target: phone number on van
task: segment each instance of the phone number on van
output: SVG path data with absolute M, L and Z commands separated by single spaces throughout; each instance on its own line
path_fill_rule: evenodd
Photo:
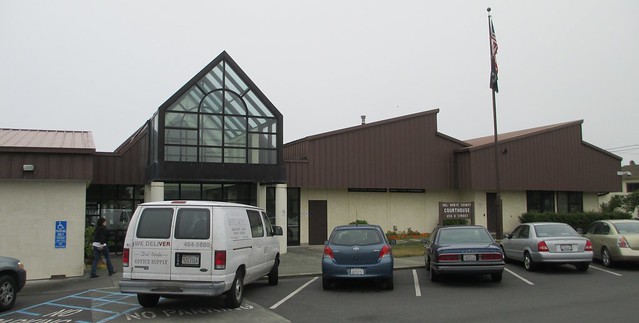
M 188 247 L 205 248 L 211 248 L 211 243 L 209 242 L 184 242 L 184 247 Z

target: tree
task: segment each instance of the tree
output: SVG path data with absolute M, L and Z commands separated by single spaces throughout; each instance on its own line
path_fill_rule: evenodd
M 606 203 L 601 203 L 601 208 L 602 212 L 614 212 L 614 211 L 622 208 L 624 203 L 624 196 L 620 195 L 615 195 L 611 197 L 611 199 Z
M 638 191 L 625 195 L 616 195 L 612 196 L 608 203 L 601 203 L 601 208 L 602 212 L 624 211 L 631 214 L 635 214 L 636 207 L 639 207 L 639 191 Z
M 623 209 L 630 213 L 634 213 L 635 209 L 639 206 L 639 191 L 634 191 L 636 192 L 631 193 L 623 198 Z

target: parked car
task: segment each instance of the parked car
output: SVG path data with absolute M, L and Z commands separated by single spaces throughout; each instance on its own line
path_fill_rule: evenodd
M 502 250 L 485 228 L 481 226 L 450 226 L 436 227 L 429 237 L 425 241 L 425 267 L 429 272 L 430 280 L 434 282 L 439 281 L 442 274 L 469 275 L 483 275 L 488 274 L 494 282 L 501 282 L 505 265 Z
M 612 267 L 616 262 L 629 261 L 639 261 L 639 221 L 635 220 L 600 220 L 591 224 L 584 235 L 585 237 L 589 238 L 593 245 L 593 253 L 595 259 L 600 259 L 605 267 Z
M 519 225 L 511 234 L 506 234 L 501 242 L 501 246 L 504 252 L 504 258 L 522 261 L 526 270 L 533 271 L 541 264 L 570 264 L 575 266 L 578 271 L 587 271 L 593 258 L 592 244 L 590 240 L 581 236 L 570 226 L 564 223 L 540 222 L 538 223 L 527 223 Z
M 0 312 L 11 309 L 15 303 L 17 297 L 17 293 L 20 292 L 26 283 L 26 276 L 27 274 L 23 264 L 17 259 L 9 257 L 0 256 Z
M 323 289 L 330 289 L 334 280 L 354 280 L 371 279 L 383 282 L 386 289 L 392 290 L 394 286 L 393 279 L 393 268 L 394 262 L 392 254 L 392 249 L 381 227 L 377 225 L 344 225 L 334 228 L 329 239 L 325 244 L 322 262 L 322 275 Z

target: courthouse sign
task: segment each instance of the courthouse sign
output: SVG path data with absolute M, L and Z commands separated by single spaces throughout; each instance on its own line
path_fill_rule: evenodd
M 439 202 L 439 223 L 442 225 L 444 220 L 449 219 L 464 219 L 468 220 L 472 225 L 474 222 L 474 202 Z

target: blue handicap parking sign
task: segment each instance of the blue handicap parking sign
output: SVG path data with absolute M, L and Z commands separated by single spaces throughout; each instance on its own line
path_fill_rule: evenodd
M 67 221 L 56 221 L 55 226 L 55 248 L 66 248 L 67 228 Z

